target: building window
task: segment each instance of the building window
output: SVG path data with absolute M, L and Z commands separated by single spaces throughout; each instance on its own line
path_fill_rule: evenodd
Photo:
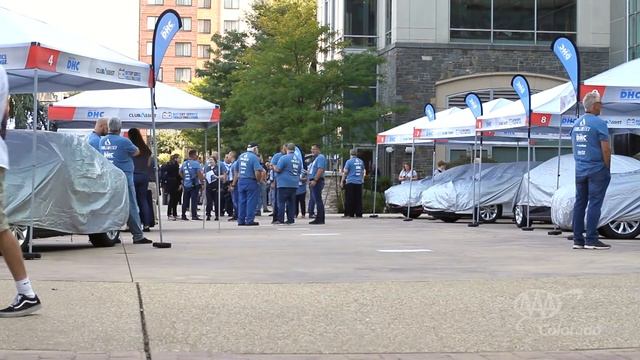
M 150 5 L 164 5 L 164 0 L 147 0 L 147 4 Z
M 576 36 L 577 0 L 571 0 L 450 0 L 450 37 L 452 42 L 502 43 L 509 44 L 548 44 L 558 36 L 565 35 L 575 40 Z
M 176 68 L 175 71 L 175 81 L 176 83 L 181 82 L 190 82 L 191 80 L 191 68 Z
M 392 7 L 393 5 L 392 0 L 385 0 L 385 46 L 391 45 L 392 41 Z
M 224 29 L 223 27 L 224 32 L 233 31 L 239 31 L 239 26 L 240 22 L 237 20 L 225 20 L 224 23 Z
M 176 41 L 175 47 L 176 51 L 175 52 L 175 56 L 184 57 L 190 57 L 191 55 L 191 43 L 177 42 Z
M 176 0 L 176 5 L 181 6 L 192 6 L 192 0 Z
M 377 8 L 377 0 L 359 0 L 357 1 L 348 1 L 345 3 L 344 34 L 344 39 L 350 41 L 350 46 L 355 47 L 376 47 L 377 37 L 376 18 Z
M 147 18 L 147 30 L 154 30 L 156 22 L 158 18 L 159 17 L 150 16 L 148 17 Z
M 227 9 L 239 9 L 239 0 L 224 0 L 224 8 Z
M 192 31 L 192 19 L 190 18 L 182 18 L 182 24 L 183 26 L 181 30 L 189 32 Z
M 203 19 L 199 19 L 198 22 L 198 31 L 199 33 L 210 34 L 211 32 L 211 20 Z
M 206 9 L 210 9 L 211 7 L 211 0 L 198 0 L 198 8 Z
M 210 57 L 210 45 L 206 44 L 207 45 L 201 45 L 199 44 L 197 48 L 198 52 L 198 58 L 203 59 L 209 59 Z
M 146 45 L 146 54 L 147 56 L 151 56 L 152 55 L 153 43 L 151 42 L 147 42 Z
M 628 60 L 640 58 L 640 0 L 629 0 L 629 42 L 628 47 L 629 45 Z

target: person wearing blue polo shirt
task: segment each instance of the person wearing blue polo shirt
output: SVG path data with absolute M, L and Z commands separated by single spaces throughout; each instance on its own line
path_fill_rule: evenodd
M 258 158 L 258 144 L 252 143 L 247 146 L 247 151 L 240 156 L 237 161 L 238 165 L 237 185 L 239 197 L 238 202 L 238 226 L 256 226 L 260 224 L 255 221 L 256 208 L 260 197 L 260 188 L 259 183 L 264 180 L 265 171 Z
M 100 141 L 102 137 L 108 134 L 108 118 L 100 118 L 96 123 L 94 127 L 94 131 L 87 137 L 87 142 L 95 149 L 100 153 Z
M 277 219 L 279 224 L 283 224 L 285 211 L 286 209 L 287 219 L 286 224 L 293 224 L 295 217 L 295 210 L 296 192 L 298 187 L 302 165 L 301 160 L 295 154 L 295 144 L 290 143 L 286 145 L 287 154 L 281 157 L 276 165 L 275 170 L 278 175 L 277 191 L 278 193 L 278 212 Z
M 309 223 L 315 225 L 325 224 L 325 210 L 322 198 L 322 193 L 324 186 L 324 172 L 326 168 L 326 158 L 321 152 L 319 144 L 314 144 L 311 149 L 314 158 L 309 173 L 309 186 L 311 191 L 311 195 L 317 208 L 316 216 L 314 220 Z
M 591 91 L 584 97 L 583 102 L 586 113 L 575 122 L 571 134 L 573 151 L 575 162 L 575 172 L 576 194 L 573 215 L 573 224 L 574 242 L 573 249 L 582 249 L 605 250 L 610 249 L 611 246 L 600 241 L 597 230 L 600 219 L 602 205 L 611 177 L 610 173 L 611 153 L 607 123 L 598 117 L 602 106 L 600 95 Z M 585 230 L 585 211 L 586 213 L 586 240 L 583 234 Z
M 274 198 L 272 218 L 272 224 L 277 224 L 279 220 L 278 219 L 278 190 L 277 181 L 279 174 L 275 170 L 276 165 L 277 167 L 278 162 L 281 158 L 283 156 L 287 153 L 286 145 L 281 145 L 279 151 L 273 154 L 271 161 L 272 168 L 274 169 L 273 176 L 273 180 L 271 186 L 274 193 L 273 199 Z
M 197 211 L 199 191 L 202 182 L 204 178 L 202 166 L 198 160 L 198 155 L 197 151 L 192 149 L 188 152 L 189 159 L 184 161 L 180 169 L 180 174 L 183 179 L 183 189 L 182 212 L 182 220 L 186 221 L 190 220 L 185 216 L 190 204 L 191 206 L 191 220 L 201 220 L 198 215 Z
M 344 184 L 345 192 L 345 210 L 344 217 L 362 217 L 362 191 L 364 180 L 366 173 L 364 163 L 362 160 L 357 157 L 357 149 L 350 149 L 350 159 L 346 161 L 342 174 L 341 185 Z
M 124 172 L 127 180 L 128 187 L 129 209 L 129 215 L 127 224 L 133 237 L 133 244 L 147 244 L 153 242 L 144 237 L 139 211 L 137 204 L 134 182 L 134 165 L 132 157 L 140 155 L 139 149 L 127 138 L 120 136 L 122 125 L 120 118 L 112 118 L 108 120 L 109 134 L 101 138 L 100 143 L 100 149 L 104 157 L 108 160 L 115 166 Z

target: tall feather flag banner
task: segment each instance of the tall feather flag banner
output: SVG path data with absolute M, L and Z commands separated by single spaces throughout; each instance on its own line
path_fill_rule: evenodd
M 436 119 L 435 110 L 434 106 L 430 103 L 427 103 L 425 106 L 424 111 L 425 115 L 430 122 L 435 120 Z
M 481 100 L 477 94 L 473 93 L 468 93 L 465 97 L 465 102 L 467 106 L 472 112 L 472 113 L 476 119 L 477 118 L 483 115 L 482 101 Z
M 580 101 L 579 96 L 580 72 L 580 62 L 578 50 L 572 40 L 566 37 L 562 36 L 555 39 L 551 45 L 551 49 L 562 64 L 570 79 L 574 88 L 578 102 Z
M 524 108 L 528 127 L 531 123 L 530 119 L 531 111 L 531 100 L 530 89 L 529 84 L 526 78 L 522 75 L 515 75 L 512 79 L 511 84 L 513 88 L 518 95 L 522 103 Z
M 172 9 L 166 10 L 159 16 L 155 26 L 152 47 L 152 63 L 154 74 L 153 87 L 155 87 L 155 83 L 158 76 L 162 61 L 171 42 L 175 35 L 182 27 L 182 23 L 179 13 Z

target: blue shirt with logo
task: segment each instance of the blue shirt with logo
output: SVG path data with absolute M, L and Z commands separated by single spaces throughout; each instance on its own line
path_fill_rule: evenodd
M 311 181 L 315 179 L 319 169 L 326 169 L 326 159 L 324 155 L 323 154 L 319 154 L 314 160 L 309 171 L 309 181 Z M 324 172 L 320 177 L 320 178 L 324 178 Z
M 258 171 L 264 171 L 264 169 L 260 163 L 258 156 L 252 152 L 246 152 L 239 156 L 237 161 L 237 165 L 239 173 L 239 179 L 256 179 L 255 172 Z
M 184 161 L 181 167 L 181 170 L 183 174 L 183 186 L 186 188 L 191 188 L 199 185 L 200 183 L 198 173 L 202 172 L 202 167 L 199 161 L 189 159 Z
M 360 159 L 356 157 L 352 157 L 351 159 L 347 160 L 344 167 L 344 171 L 347 172 L 346 181 L 347 184 L 363 184 L 364 180 L 364 162 Z
M 100 143 L 100 150 L 105 158 L 112 162 L 115 166 L 122 170 L 126 175 L 132 175 L 134 171 L 134 165 L 132 157 L 139 149 L 127 138 L 112 133 L 101 138 Z
M 100 144 L 101 136 L 94 132 L 93 132 L 88 136 L 87 141 L 88 143 L 99 152 L 100 152 Z
M 298 188 L 302 166 L 299 158 L 293 153 L 289 153 L 280 158 L 276 166 L 280 171 L 277 182 L 277 188 Z
M 605 167 L 601 145 L 601 141 L 609 141 L 609 135 L 608 128 L 606 122 L 593 114 L 585 114 L 575 122 L 571 133 L 575 166 L 576 176 L 587 176 L 601 170 Z

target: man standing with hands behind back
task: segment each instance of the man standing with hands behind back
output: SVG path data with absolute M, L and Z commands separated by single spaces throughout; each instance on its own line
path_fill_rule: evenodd
M 608 250 L 610 246 L 599 241 L 597 229 L 601 213 L 601 209 L 610 178 L 611 152 L 609 142 L 609 135 L 607 123 L 598 117 L 602 106 L 600 95 L 594 92 L 590 92 L 584 97 L 583 103 L 586 113 L 575 122 L 571 133 L 575 167 L 576 197 L 573 215 L 574 249 Z M 586 224 L 586 240 L 583 234 L 585 230 L 585 209 L 587 214 Z

